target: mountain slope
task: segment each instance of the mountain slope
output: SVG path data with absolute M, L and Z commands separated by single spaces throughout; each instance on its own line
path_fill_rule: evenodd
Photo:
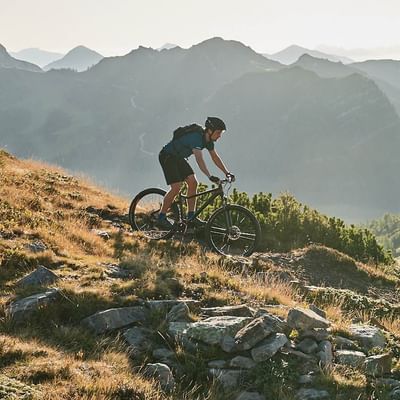
M 349 398 L 368 399 L 370 386 L 378 383 L 380 378 L 367 377 L 363 368 L 352 368 L 349 380 L 349 368 L 334 360 L 335 373 L 322 369 L 317 353 L 309 351 L 307 357 L 300 352 L 303 330 L 300 318 L 288 318 L 294 311 L 305 316 L 309 326 L 324 324 L 332 329 L 311 330 L 330 342 L 337 357 L 343 341 L 369 357 L 393 353 L 393 362 L 385 375 L 392 383 L 399 373 L 400 330 L 394 322 L 400 312 L 398 305 L 398 272 L 394 267 L 358 263 L 341 253 L 316 245 L 283 254 L 265 253 L 246 260 L 223 258 L 206 252 L 193 242 L 166 241 L 148 242 L 130 232 L 123 220 L 127 202 L 57 168 L 29 160 L 19 160 L 0 149 L 0 325 L 1 395 L 6 398 L 54 399 L 123 399 L 130 398 L 159 400 L 196 399 L 201 400 L 235 398 L 251 384 L 252 391 L 286 400 L 298 399 L 303 386 L 298 377 L 307 374 L 314 377 L 311 387 L 326 391 L 333 398 Z M 262 330 L 265 322 L 290 339 L 288 345 L 254 364 L 247 373 L 238 361 L 250 361 L 254 351 L 221 350 L 216 334 L 236 333 L 240 328 L 231 324 L 256 328 L 256 335 L 249 335 L 249 350 L 271 334 Z M 355 338 L 350 328 L 355 319 L 373 329 L 383 345 L 372 349 Z M 206 316 L 219 323 L 197 336 L 188 337 L 184 331 L 175 336 L 172 329 L 196 322 L 204 322 Z M 172 391 L 155 375 L 144 372 L 150 363 L 162 363 L 177 381 Z M 212 369 L 218 373 L 229 371 L 230 376 L 237 376 L 239 370 L 246 381 L 236 380 L 229 388 L 212 375 Z M 27 274 L 44 270 L 51 274 L 52 280 L 28 284 Z M 16 314 L 17 304 L 39 294 L 35 301 Z M 323 318 L 306 309 L 309 302 Z M 344 341 L 342 336 L 350 337 L 354 342 Z M 243 357 L 231 362 L 237 353 Z M 385 396 L 390 389 L 381 389 Z M 282 387 L 283 376 L 285 380 L 285 391 Z
M 42 68 L 48 64 L 61 58 L 64 55 L 60 53 L 46 51 L 38 48 L 29 48 L 18 51 L 10 53 L 14 58 L 30 62 L 39 66 Z
M 319 59 L 325 59 L 334 62 L 342 62 L 343 64 L 347 64 L 353 62 L 352 60 L 346 57 L 329 54 L 318 51 L 305 48 L 296 45 L 292 45 L 276 53 L 270 55 L 266 54 L 264 55 L 272 60 L 274 60 L 286 65 L 292 64 L 296 62 L 300 57 L 306 54 Z
M 36 65 L 33 64 L 28 62 L 18 60 L 10 56 L 5 47 L 0 44 L 0 68 L 14 68 L 29 71 L 38 72 L 42 72 L 41 68 Z
M 229 167 L 236 172 L 243 189 L 250 192 L 290 190 L 304 201 L 327 212 L 356 220 L 379 215 L 384 211 L 398 212 L 398 176 L 392 172 L 398 168 L 398 133 L 399 119 L 387 98 L 373 81 L 355 74 L 342 78 L 324 79 L 301 68 L 287 68 L 256 53 L 241 43 L 214 38 L 187 49 L 176 48 L 160 51 L 141 47 L 122 57 L 105 58 L 89 70 L 79 73 L 63 70 L 38 74 L 8 69 L 0 69 L 0 121 L 2 129 L 0 144 L 19 155 L 38 157 L 77 171 L 83 171 L 110 186 L 131 194 L 151 185 L 165 185 L 157 158 L 158 152 L 169 139 L 176 126 L 196 121 L 202 123 L 209 114 L 218 115 L 227 121 L 228 131 L 217 147 Z M 347 74 L 349 66 L 334 64 Z M 325 67 L 326 61 L 318 60 L 319 65 Z M 326 75 L 334 75 L 328 68 Z M 306 55 L 301 61 L 311 59 Z
M 60 59 L 52 62 L 46 65 L 43 69 L 46 71 L 53 69 L 70 69 L 75 70 L 79 72 L 87 69 L 98 63 L 103 57 L 102 55 L 86 47 L 82 46 L 77 46 Z

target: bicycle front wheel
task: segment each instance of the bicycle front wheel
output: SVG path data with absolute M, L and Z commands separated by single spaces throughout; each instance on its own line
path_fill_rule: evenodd
M 258 245 L 261 237 L 261 231 L 259 223 L 255 216 L 247 209 L 238 205 L 227 205 L 216 210 L 211 216 L 206 226 L 205 232 L 206 238 L 213 250 L 223 255 L 249 256 L 254 252 Z
M 173 236 L 174 231 L 157 227 L 158 216 L 161 209 L 166 191 L 158 188 L 150 188 L 139 193 L 133 200 L 129 209 L 129 221 L 133 230 L 140 231 L 147 238 L 156 240 L 167 239 Z M 179 220 L 179 209 L 176 203 L 173 204 L 167 214 L 167 218 L 170 223 L 173 224 Z

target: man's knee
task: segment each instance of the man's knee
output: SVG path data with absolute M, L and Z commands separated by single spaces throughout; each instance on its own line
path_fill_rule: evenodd
M 179 192 L 181 188 L 182 184 L 182 182 L 177 182 L 179 183 L 172 183 L 170 186 L 169 194 L 170 193 L 174 195 L 177 195 Z
M 186 182 L 190 190 L 191 189 L 196 189 L 198 185 L 198 182 L 195 176 L 196 175 L 190 175 L 190 176 L 186 178 Z

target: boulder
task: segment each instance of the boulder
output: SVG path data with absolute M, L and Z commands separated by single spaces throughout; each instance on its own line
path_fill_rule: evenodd
M 258 343 L 272 333 L 275 333 L 284 331 L 287 329 L 287 325 L 284 321 L 277 317 L 269 314 L 264 315 L 255 319 L 242 328 L 234 337 L 236 348 L 235 346 L 236 351 L 243 351 L 248 350 L 252 348 Z
M 260 394 L 261 393 L 255 392 L 244 391 L 240 393 L 239 394 L 236 398 L 235 396 L 235 400 L 266 400 L 265 396 Z
M 237 389 L 240 383 L 242 376 L 242 372 L 238 370 L 220 369 L 209 369 L 209 375 L 213 378 L 222 386 L 224 390 L 233 390 Z
M 314 304 L 310 304 L 309 307 L 309 309 L 313 311 L 320 316 L 325 319 L 326 319 L 326 312 L 319 308 L 315 305 Z
M 353 339 L 360 343 L 361 346 L 367 349 L 371 349 L 374 347 L 384 348 L 386 344 L 386 340 L 385 336 L 382 331 L 378 328 L 373 326 L 365 325 L 351 325 L 349 328 Z
M 363 367 L 366 359 L 366 355 L 363 353 L 359 351 L 343 350 L 337 350 L 335 353 L 335 357 L 336 363 L 353 367 L 358 368 Z
M 388 353 L 386 354 L 377 355 L 368 357 L 365 361 L 365 373 L 370 376 L 377 377 L 383 376 L 383 375 L 391 373 L 392 363 L 392 355 Z
M 301 331 L 305 331 L 318 328 L 328 328 L 331 324 L 330 322 L 313 311 L 305 309 L 296 308 L 290 310 L 287 318 L 287 322 L 290 327 Z
M 138 322 L 145 322 L 147 315 L 146 310 L 140 306 L 128 307 L 110 309 L 98 312 L 82 320 L 81 324 L 95 333 L 100 334 L 122 328 Z
M 23 287 L 32 286 L 37 286 L 51 284 L 59 280 L 59 277 L 53 272 L 45 267 L 40 265 L 37 269 L 19 280 L 15 285 Z
M 320 360 L 322 367 L 330 366 L 333 362 L 333 354 L 332 343 L 326 340 L 319 343 L 319 351 L 317 354 Z
M 255 311 L 251 308 L 244 304 L 242 305 L 231 306 L 217 307 L 205 308 L 201 308 L 202 313 L 208 316 L 227 316 L 250 317 L 254 317 Z
M 152 330 L 140 327 L 134 327 L 127 330 L 122 334 L 124 338 L 129 345 L 130 354 L 135 357 L 140 356 L 146 353 L 151 349 L 153 344 L 152 339 Z
M 324 390 L 320 390 L 312 389 L 313 388 L 307 389 L 304 388 L 297 391 L 296 396 L 296 400 L 321 400 L 330 399 L 330 396 L 328 392 Z
M 208 363 L 208 367 L 211 369 L 223 369 L 227 367 L 228 366 L 228 362 L 225 360 L 213 360 L 209 362 Z
M 174 306 L 179 304 L 184 303 L 188 306 L 190 310 L 194 310 L 198 308 L 200 303 L 199 301 L 190 299 L 183 299 L 179 300 L 142 300 L 140 304 L 148 308 L 153 311 L 161 312 L 165 312 L 166 313 Z
M 145 365 L 144 372 L 144 376 L 155 379 L 159 382 L 161 389 L 167 392 L 173 391 L 175 387 L 175 380 L 172 373 L 170 368 L 166 364 L 158 363 L 150 364 Z
M 249 322 L 250 318 L 244 317 L 239 317 L 224 316 L 220 317 L 211 317 L 204 320 L 189 324 L 186 334 L 189 338 L 195 339 L 211 345 L 219 344 L 224 336 L 233 336 L 245 325 Z
M 251 358 L 242 356 L 236 356 L 230 361 L 229 366 L 234 368 L 245 369 L 251 369 L 255 367 L 257 365 L 256 364 Z
M 330 333 L 325 329 L 310 329 L 312 330 L 301 331 L 299 337 L 301 339 L 307 338 L 311 338 L 318 342 L 329 339 Z
M 253 349 L 252 349 L 251 353 L 252 357 L 255 362 L 261 362 L 266 360 L 270 358 L 278 352 L 281 347 L 285 345 L 288 340 L 285 334 L 281 333 L 273 333 L 261 343 L 261 345 Z
M 184 322 L 171 322 L 168 324 L 168 328 L 167 330 L 170 336 L 177 340 L 185 336 L 187 330 L 190 325 L 190 323 Z
M 190 315 L 190 310 L 186 303 L 182 303 L 174 305 L 168 313 L 166 319 L 167 322 L 189 322 L 190 320 L 189 313 Z
M 316 341 L 310 338 L 304 338 L 296 347 L 296 348 L 306 354 L 310 354 L 315 353 L 318 349 L 318 345 Z
M 6 309 L 6 314 L 15 322 L 22 322 L 26 320 L 33 312 L 45 307 L 52 302 L 53 302 L 60 298 L 60 293 L 58 289 L 54 288 L 47 291 L 43 293 L 35 294 L 25 298 L 12 302 Z
M 38 253 L 43 252 L 47 250 L 47 246 L 41 241 L 40 240 L 36 240 L 36 241 L 30 243 L 25 246 L 27 249 L 34 253 Z
M 335 336 L 332 338 L 333 344 L 334 344 L 336 349 L 353 350 L 359 350 L 359 347 L 356 342 L 353 341 L 349 339 L 339 336 Z

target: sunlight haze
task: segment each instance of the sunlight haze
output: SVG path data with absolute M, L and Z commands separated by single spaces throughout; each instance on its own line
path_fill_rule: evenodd
M 0 0 L 0 43 L 12 51 L 33 47 L 64 53 L 81 44 L 100 52 L 106 56 L 123 54 L 141 45 L 156 48 L 168 42 L 187 47 L 211 37 L 220 36 L 226 39 L 239 40 L 260 53 L 272 53 L 292 44 L 313 48 L 323 45 L 347 48 L 377 48 L 397 46 L 400 33 L 398 21 L 400 14 L 400 2 L 393 0 L 378 1 L 374 0 L 348 2 L 343 0 L 331 1 L 306 0 L 301 2 L 285 0 L 279 2 L 255 0 L 231 2 L 226 0 L 212 1 L 172 0 L 168 2 L 151 0 L 146 1 L 108 0 L 58 0 L 39 0 L 34 2 L 26 0 Z

